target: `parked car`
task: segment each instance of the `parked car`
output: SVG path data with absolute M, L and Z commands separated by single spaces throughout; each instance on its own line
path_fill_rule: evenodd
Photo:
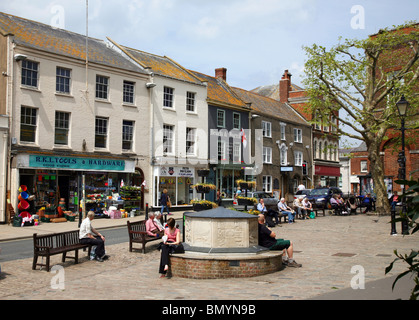
M 305 189 L 301 190 L 298 190 L 294 195 L 294 199 L 299 198 L 297 197 L 304 196 L 304 197 L 308 196 L 313 189 Z
M 307 197 L 309 200 L 311 202 L 316 206 L 320 208 L 326 208 L 330 201 L 330 199 L 334 194 L 338 194 L 343 195 L 342 191 L 339 188 L 335 187 L 331 187 L 329 188 L 319 188 L 313 189 Z
M 258 200 L 257 201 L 256 205 L 262 197 L 263 197 L 266 208 L 269 209 L 271 208 L 276 210 L 279 199 L 276 198 L 269 193 L 262 191 L 253 191 L 255 192 L 248 191 L 247 193 L 247 197 L 251 198 L 255 198 Z M 235 208 L 239 210 L 244 210 L 244 206 L 242 205 L 238 205 L 235 201 L 234 204 L 234 208 Z M 245 197 L 245 192 L 242 192 L 240 196 Z M 247 206 L 247 210 L 251 209 L 251 206 Z

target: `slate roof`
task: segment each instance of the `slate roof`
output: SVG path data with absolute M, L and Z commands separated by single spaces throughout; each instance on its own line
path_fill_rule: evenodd
M 112 40 L 113 39 L 108 38 L 111 42 L 118 46 L 121 50 L 131 58 L 141 65 L 143 68 L 148 69 L 157 75 L 202 85 L 202 82 L 189 71 L 176 62 L 170 58 L 166 56 L 161 56 L 154 54 L 149 53 L 139 50 L 121 45 Z
M 85 42 L 86 44 L 86 36 L 62 29 L 52 27 L 52 26 L 0 12 L 0 33 L 4 36 L 9 35 L 13 35 L 13 41 L 18 45 L 68 57 L 85 61 L 86 57 Z M 105 41 L 88 37 L 88 44 L 89 53 L 88 58 L 89 63 L 96 63 L 107 66 L 147 74 L 143 69 L 123 56 L 123 55 L 108 46 Z
M 263 96 L 269 97 L 273 99 L 279 100 L 280 99 L 279 88 L 279 82 L 278 84 L 261 86 L 251 90 L 251 92 L 253 92 L 259 94 Z M 291 86 L 291 90 L 289 91 L 299 91 L 304 90 L 304 89 L 292 83 Z
M 307 126 L 311 126 L 308 122 L 291 107 L 288 104 L 282 103 L 280 101 L 258 94 L 254 92 L 238 88 L 232 88 L 235 92 L 243 101 L 247 103 L 251 103 L 251 109 L 257 113 L 261 113 L 265 115 L 286 121 Z
M 206 75 L 195 71 L 190 71 L 195 75 L 203 81 L 207 82 L 207 91 L 208 103 L 222 104 L 226 106 L 229 106 L 243 108 L 250 110 L 249 106 L 237 96 L 233 89 L 222 79 Z

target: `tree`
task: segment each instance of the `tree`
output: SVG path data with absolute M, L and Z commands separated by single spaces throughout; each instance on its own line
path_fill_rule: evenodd
M 365 142 L 368 150 L 368 158 L 371 164 L 371 174 L 374 180 L 374 190 L 377 196 L 376 208 L 379 215 L 390 212 L 384 180 L 384 165 L 380 155 L 380 148 L 391 130 L 396 130 L 400 128 L 400 120 L 395 103 L 404 95 L 411 105 L 408 115 L 409 133 L 413 136 L 413 129 L 417 135 L 418 123 L 418 108 L 419 46 L 419 23 L 411 22 L 406 24 L 389 29 L 380 30 L 377 34 L 363 40 L 347 40 L 338 39 L 340 43 L 330 49 L 314 44 L 310 47 L 304 47 L 308 58 L 305 64 L 306 79 L 304 81 L 309 97 L 308 107 L 310 112 L 318 111 L 322 116 L 322 122 L 327 121 L 332 113 L 338 114 L 338 123 L 328 123 L 336 128 L 339 135 L 344 135 Z M 347 131 L 348 126 L 353 133 Z

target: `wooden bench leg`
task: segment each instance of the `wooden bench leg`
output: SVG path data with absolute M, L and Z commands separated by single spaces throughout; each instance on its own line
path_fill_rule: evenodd
M 46 269 L 48 273 L 50 270 L 50 257 L 48 254 L 46 257 Z
M 76 249 L 75 252 L 75 259 L 74 257 L 75 261 L 75 264 L 78 264 L 78 249 Z
M 38 257 L 38 255 L 34 255 L 33 261 L 32 270 L 35 270 L 36 268 Z
M 62 255 L 62 262 L 65 262 L 66 257 L 66 253 L 65 251 Z

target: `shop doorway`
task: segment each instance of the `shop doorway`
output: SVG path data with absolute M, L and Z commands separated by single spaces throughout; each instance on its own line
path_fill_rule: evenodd
M 141 194 L 140 209 L 144 209 L 144 184 L 143 186 L 144 179 L 144 175 L 143 170 L 137 167 L 135 168 L 135 172 L 132 176 L 131 185 L 134 186 L 141 186 Z

